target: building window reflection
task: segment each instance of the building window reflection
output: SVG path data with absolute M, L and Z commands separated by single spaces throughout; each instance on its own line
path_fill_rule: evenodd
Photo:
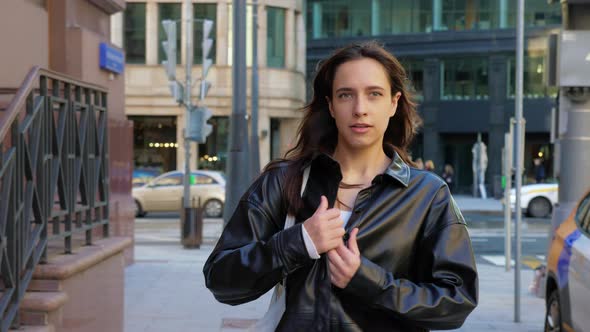
M 412 91 L 416 100 L 421 101 L 423 98 L 423 75 L 424 61 L 420 59 L 401 59 L 402 64 L 406 72 L 407 77 L 410 91 Z
M 176 156 L 178 145 L 176 134 L 176 117 L 172 116 L 130 116 L 127 118 L 133 122 L 133 134 L 134 141 L 133 146 L 134 154 L 134 165 L 135 169 L 142 168 L 154 169 L 161 173 L 177 169 L 176 166 Z
M 285 9 L 273 7 L 266 7 L 267 13 L 267 67 L 280 68 L 285 68 Z
M 544 54 L 537 54 L 533 55 L 524 55 L 523 72 L 523 98 L 538 98 L 555 97 L 557 94 L 557 88 L 549 87 L 545 84 L 544 77 L 546 68 L 545 65 L 545 58 Z M 508 95 L 511 99 L 515 97 L 515 84 L 516 62 L 514 56 L 510 56 L 508 60 Z
M 164 50 L 161 46 L 163 41 L 167 39 L 165 31 L 161 23 L 164 20 L 172 20 L 177 21 L 176 32 L 177 59 L 176 60 L 177 64 L 181 64 L 181 37 L 182 31 L 180 22 L 181 18 L 181 3 L 159 3 L 158 6 L 158 63 L 160 63 L 166 59 L 165 56 Z
M 225 171 L 226 169 L 229 133 L 229 118 L 225 116 L 214 116 L 208 121 L 212 126 L 212 133 L 207 138 L 206 143 L 202 144 L 199 144 L 199 152 L 198 169 Z
M 316 39 L 338 37 L 371 36 L 439 31 L 487 30 L 492 29 L 515 28 L 516 7 L 512 0 L 374 0 L 364 1 L 342 0 L 310 0 L 307 6 L 308 39 Z M 561 11 L 559 6 L 547 4 L 547 0 L 527 0 L 525 8 L 525 26 L 530 27 L 552 25 L 559 25 L 561 21 Z
M 124 15 L 124 46 L 126 54 L 126 62 L 132 64 L 145 64 L 146 50 L 146 3 L 127 3 Z
M 479 57 L 471 57 L 467 58 L 447 59 L 442 61 L 442 70 L 444 74 L 442 100 L 483 100 L 488 99 L 488 63 L 487 58 Z
M 208 57 L 212 59 L 214 64 L 216 63 L 216 50 L 215 43 L 216 39 L 217 4 L 209 4 L 195 3 L 193 6 L 193 13 L 194 19 L 207 19 L 213 21 L 213 26 L 211 34 L 209 35 L 213 40 L 213 44 Z M 194 49 L 193 56 L 195 64 L 202 64 L 202 51 L 203 21 L 196 21 L 193 26 L 194 28 L 193 36 L 194 42 Z

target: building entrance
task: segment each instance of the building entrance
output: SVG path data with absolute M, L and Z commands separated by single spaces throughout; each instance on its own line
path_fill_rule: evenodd
M 149 169 L 161 173 L 177 169 L 176 160 L 177 149 L 179 144 L 176 140 L 176 116 L 129 116 L 128 119 L 134 122 L 133 134 L 134 138 L 133 154 L 134 166 L 135 170 Z

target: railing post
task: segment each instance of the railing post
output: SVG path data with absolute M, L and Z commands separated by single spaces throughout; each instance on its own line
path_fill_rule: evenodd
M 87 199 L 86 224 L 89 228 L 86 232 L 86 244 L 90 245 L 92 242 L 92 234 L 91 230 L 93 209 L 94 205 L 94 187 L 93 182 L 94 175 L 93 171 L 94 157 L 91 159 L 90 154 L 94 155 L 94 153 L 92 141 L 94 124 L 92 120 L 94 117 L 94 108 L 92 104 L 92 96 L 89 89 L 84 89 L 85 97 L 85 102 L 87 106 L 87 116 L 85 145 L 84 150 L 85 151 L 84 158 L 84 165 L 86 177 L 86 191 Z
M 40 88 L 40 94 L 43 98 L 44 102 L 43 103 L 43 109 L 47 108 L 50 100 L 48 93 L 47 77 L 45 75 L 41 75 L 39 84 Z M 48 237 L 48 221 L 49 220 L 45 219 L 40 221 L 42 224 L 42 230 L 40 235 L 41 241 L 46 241 Z M 42 250 L 41 259 L 40 257 L 40 262 L 47 263 L 47 245 Z M 30 115 L 34 111 L 29 109 L 27 111 Z M 33 172 L 36 170 L 32 170 Z
M 108 119 L 107 93 L 103 92 L 101 94 L 101 104 L 104 109 L 103 114 L 103 118 L 104 134 L 102 143 L 102 163 L 103 183 L 101 184 L 104 195 L 103 200 L 105 201 L 105 205 L 103 207 L 103 217 L 107 222 L 103 224 L 103 236 L 106 237 L 110 236 L 110 199 L 108 187 L 109 179 L 109 165 L 110 161 L 109 154 L 109 146 Z
M 21 288 L 21 282 L 19 273 L 22 269 L 22 255 L 21 244 L 25 239 L 19 227 L 17 211 L 19 206 L 17 186 L 16 184 L 18 181 L 15 174 L 14 160 L 12 160 L 7 173 L 11 178 L 13 182 L 10 190 L 11 194 L 9 198 L 9 208 L 7 222 L 7 229 L 9 249 L 8 253 L 9 259 L 13 263 L 11 267 L 13 286 L 13 292 L 10 301 L 11 303 L 7 309 L 8 311 L 19 305 L 19 296 Z M 11 127 L 11 144 L 14 148 L 18 133 L 18 120 L 15 120 Z M 12 328 L 20 328 L 20 320 L 18 311 L 12 323 Z

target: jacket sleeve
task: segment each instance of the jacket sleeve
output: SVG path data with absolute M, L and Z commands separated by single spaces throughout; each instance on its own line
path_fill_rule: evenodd
M 284 276 L 301 266 L 310 259 L 307 253 L 302 235 L 301 224 L 297 224 L 283 231 L 285 214 L 281 201 L 282 188 L 276 175 L 266 173 L 257 180 L 239 202 L 237 207 L 224 230 L 216 246 L 206 262 L 203 269 L 206 285 L 210 289 L 217 300 L 223 303 L 234 305 L 255 300 L 280 282 Z
M 422 267 L 417 268 L 427 277 L 420 281 L 397 278 L 390 272 L 361 256 L 361 266 L 344 291 L 360 298 L 374 308 L 388 311 L 425 329 L 453 329 L 461 326 L 471 311 L 476 307 L 478 299 L 478 277 L 470 239 L 462 216 L 446 185 L 438 191 L 429 211 L 425 235 L 420 241 L 421 261 L 414 263 Z

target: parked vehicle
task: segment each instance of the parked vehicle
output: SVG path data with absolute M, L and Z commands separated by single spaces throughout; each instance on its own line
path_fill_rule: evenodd
M 133 169 L 132 182 L 132 186 L 133 188 L 142 186 L 146 184 L 156 177 L 161 174 L 161 170 L 159 168 L 143 167 Z
M 533 184 L 523 185 L 521 188 L 521 210 L 531 217 L 546 217 L 550 216 L 554 206 L 558 200 L 558 183 L 541 183 L 539 184 Z M 514 188 L 510 191 L 510 203 L 513 211 L 515 208 L 516 197 L 515 199 L 516 192 Z
M 142 217 L 151 212 L 179 211 L 181 207 L 184 190 L 183 182 L 184 176 L 184 172 L 180 171 L 173 171 L 162 174 L 141 187 L 133 188 L 132 193 L 136 206 L 136 217 Z M 226 181 L 224 176 L 221 172 L 200 170 L 192 172 L 190 189 L 191 193 L 191 204 L 198 205 L 199 198 L 204 210 L 205 217 L 213 218 L 217 218 L 222 216 L 225 197 L 225 189 Z
M 565 221 L 557 227 L 551 241 L 547 257 L 547 271 L 545 287 L 546 308 L 545 323 L 545 331 L 569 331 L 586 332 L 590 331 L 590 316 L 588 310 L 588 301 L 590 297 L 590 191 L 580 201 L 576 207 Z

